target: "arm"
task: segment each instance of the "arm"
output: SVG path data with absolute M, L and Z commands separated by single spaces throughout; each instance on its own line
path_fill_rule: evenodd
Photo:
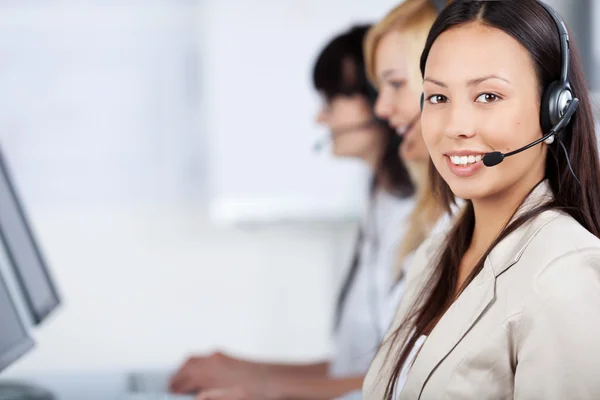
M 307 377 L 323 377 L 327 376 L 329 368 L 329 363 L 327 362 L 312 363 L 306 364 L 288 364 L 266 363 L 247 361 L 242 361 L 246 364 L 246 368 L 251 369 L 262 369 L 264 373 L 270 376 L 279 376 L 284 377 L 288 376 Z
M 291 379 L 284 379 L 277 381 L 265 380 L 261 386 L 255 385 L 252 387 L 247 386 L 245 387 L 239 385 L 224 389 L 212 389 L 200 392 L 195 398 L 195 400 L 297 400 L 329 400 L 352 394 L 356 394 L 356 398 L 360 399 L 361 395 L 360 391 L 364 377 L 356 377 L 354 378 L 337 379 L 317 378 Z
M 257 386 L 254 391 L 255 395 L 248 397 L 272 400 L 292 400 L 296 399 L 309 400 L 328 400 L 337 398 L 355 391 L 361 391 L 364 376 L 357 376 L 348 378 L 334 378 L 320 377 L 305 378 L 291 377 L 275 379 L 271 377 L 266 377 L 262 388 Z
M 186 393 L 211 388 L 220 388 L 238 384 L 249 384 L 262 381 L 267 377 L 275 380 L 288 377 L 295 378 L 324 377 L 327 373 L 328 363 L 303 364 L 297 365 L 253 362 L 233 357 L 218 352 L 208 356 L 200 356 L 192 357 L 185 362 L 173 376 L 170 383 L 170 390 L 176 393 Z
M 600 380 L 598 376 L 600 369 L 600 249 L 587 249 L 567 254 L 551 263 L 539 276 L 536 280 L 532 297 L 523 312 L 517 336 L 517 361 L 514 386 L 514 398 L 518 400 L 541 399 L 553 400 L 564 399 L 583 399 L 600 398 Z

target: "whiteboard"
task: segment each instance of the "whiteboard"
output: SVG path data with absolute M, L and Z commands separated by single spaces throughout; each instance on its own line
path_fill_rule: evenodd
M 397 0 L 355 1 L 343 0 L 262 0 L 249 2 L 239 1 L 206 1 L 200 24 L 202 28 L 202 98 L 205 103 L 202 118 L 208 139 L 208 161 L 210 213 L 214 221 L 221 223 L 297 221 L 336 221 L 356 218 L 364 197 L 369 173 L 361 163 L 351 160 L 333 159 L 328 148 L 321 155 L 313 152 L 314 142 L 328 133 L 314 122 L 320 104 L 312 86 L 312 68 L 318 54 L 331 38 L 354 24 L 376 21 L 397 4 Z

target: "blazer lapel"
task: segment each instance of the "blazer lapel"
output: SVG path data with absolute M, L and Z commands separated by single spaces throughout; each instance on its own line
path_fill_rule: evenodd
M 425 341 L 412 367 L 401 395 L 400 399 L 418 399 L 429 377 L 438 365 L 454 348 L 475 323 L 493 300 L 495 293 L 495 276 L 487 258 L 483 269 L 455 301 L 440 320 Z

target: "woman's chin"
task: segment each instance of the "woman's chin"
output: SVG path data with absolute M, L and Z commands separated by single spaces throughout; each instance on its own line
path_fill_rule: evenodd
M 452 178 L 445 180 L 453 194 L 458 198 L 467 200 L 471 200 L 481 198 L 486 196 L 487 188 L 483 187 L 476 179 L 467 179 L 456 177 L 452 177 Z

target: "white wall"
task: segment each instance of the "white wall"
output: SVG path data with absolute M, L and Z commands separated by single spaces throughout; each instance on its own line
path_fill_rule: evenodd
M 332 36 L 348 29 L 353 25 L 378 20 L 399 0 L 285 0 L 239 1 L 207 1 L 204 5 L 201 23 L 206 29 L 202 44 L 204 87 L 210 95 L 206 100 L 205 122 L 209 132 L 209 169 L 211 196 L 211 213 L 216 220 L 226 222 L 249 221 L 253 222 L 322 220 L 342 220 L 356 217 L 362 206 L 361 189 L 368 186 L 368 172 L 359 162 L 348 160 L 333 160 L 327 146 L 321 155 L 313 151 L 315 142 L 330 133 L 316 124 L 315 119 L 320 103 L 312 82 L 312 70 L 318 54 Z

